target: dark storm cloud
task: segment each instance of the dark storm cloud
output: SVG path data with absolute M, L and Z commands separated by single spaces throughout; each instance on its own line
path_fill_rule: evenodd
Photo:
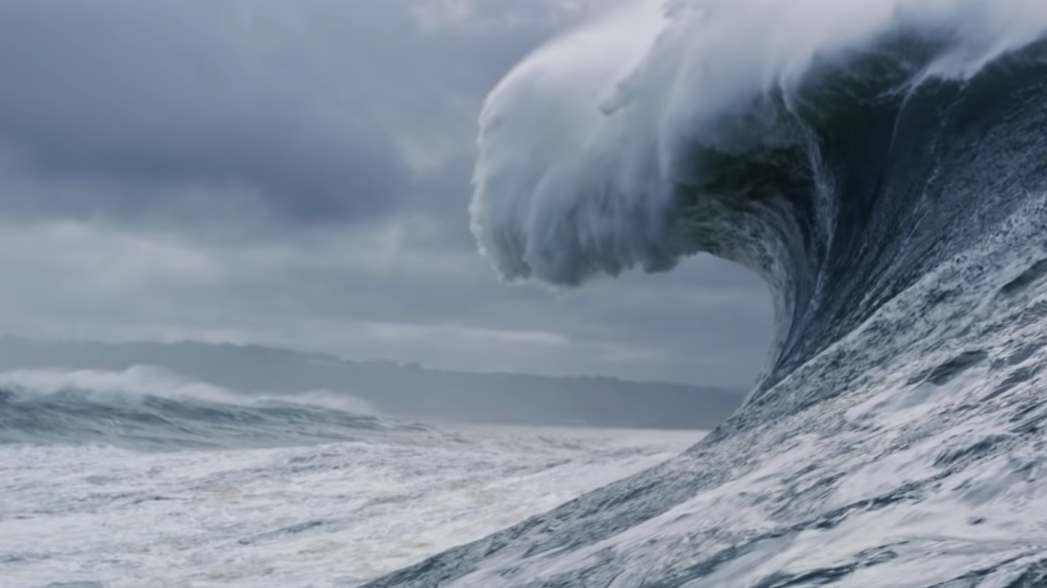
M 151 210 L 209 215 L 214 211 L 256 206 L 277 219 L 293 222 L 339 221 L 379 215 L 425 187 L 409 170 L 404 144 L 446 131 L 448 124 L 469 130 L 475 113 L 454 104 L 475 105 L 503 71 L 549 30 L 548 24 L 464 32 L 439 19 L 441 2 L 428 7 L 433 30 L 418 32 L 421 2 L 305 0 L 292 3 L 178 0 L 56 0 L 48 2 L 13 0 L 0 4 L 0 144 L 7 172 L 102 187 L 86 197 L 75 190 L 43 190 L 29 199 L 5 192 L 0 203 L 8 213 L 150 217 Z M 485 17 L 481 10 L 461 26 Z
M 111 182 L 119 185 L 87 200 L 60 190 L 41 194 L 30 203 L 5 201 L 7 207 L 26 212 L 79 214 L 100 211 L 120 216 L 150 209 L 151 205 L 171 209 L 171 202 L 156 203 L 151 198 L 172 198 L 171 191 L 150 191 L 156 184 L 188 187 L 236 188 L 253 193 L 273 214 L 298 220 L 351 217 L 387 209 L 403 191 L 405 172 L 388 139 L 339 111 L 311 101 L 307 90 L 294 86 L 289 72 L 255 64 L 264 49 L 234 21 L 230 3 L 85 1 L 26 2 L 15 0 L 0 7 L 0 138 L 24 172 L 37 177 Z

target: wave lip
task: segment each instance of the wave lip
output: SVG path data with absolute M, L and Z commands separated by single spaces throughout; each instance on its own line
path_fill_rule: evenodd
M 938 263 L 957 250 L 935 250 L 925 236 L 973 230 L 930 195 L 957 188 L 950 178 L 930 177 L 935 166 L 959 164 L 971 155 L 949 141 L 968 141 L 1000 120 L 973 124 L 970 113 L 998 94 L 1019 93 L 1043 75 L 1047 4 L 977 0 L 882 0 L 829 3 L 812 0 L 679 0 L 672 2 L 640 2 L 540 50 L 513 70 L 488 97 L 481 118 L 471 222 L 481 250 L 507 280 L 535 279 L 567 287 L 634 268 L 665 272 L 686 256 L 706 252 L 746 265 L 764 277 L 774 294 L 778 324 L 777 340 L 765 389 L 852 328 L 887 298 L 876 296 L 856 312 L 835 307 L 862 289 L 886 293 L 903 289 L 906 279 L 885 266 L 887 254 L 928 254 Z M 915 184 L 929 187 L 923 196 L 911 193 Z M 928 224 L 926 214 L 941 216 Z
M 214 449 L 288 446 L 370 439 L 409 432 L 426 433 L 426 427 L 388 421 L 375 415 L 367 403 L 348 396 L 319 392 L 290 396 L 273 396 L 240 394 L 207 384 L 185 380 L 170 372 L 149 366 L 136 366 L 121 372 L 89 370 L 19 370 L 0 374 L 0 443 L 69 444 L 107 444 L 142 450 Z

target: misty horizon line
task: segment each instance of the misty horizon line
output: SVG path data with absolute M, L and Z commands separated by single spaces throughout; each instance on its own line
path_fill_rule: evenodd
M 743 395 L 747 393 L 747 388 L 666 379 L 662 380 L 640 379 L 598 374 L 571 373 L 555 374 L 520 371 L 469 369 L 454 369 L 431 366 L 419 361 L 400 361 L 384 358 L 349 358 L 330 352 L 305 349 L 285 345 L 255 342 L 215 341 L 187 338 L 164 340 L 144 340 L 140 339 L 112 340 L 66 337 L 40 337 L 9 333 L 0 333 L 0 342 L 10 342 L 33 345 L 73 345 L 119 347 L 152 346 L 156 347 L 193 346 L 216 349 L 220 348 L 247 351 L 273 352 L 292 355 L 315 361 L 323 361 L 354 366 L 422 371 L 437 374 L 454 374 L 532 378 L 544 380 L 587 381 L 628 383 L 642 385 L 673 386 L 713 390 Z

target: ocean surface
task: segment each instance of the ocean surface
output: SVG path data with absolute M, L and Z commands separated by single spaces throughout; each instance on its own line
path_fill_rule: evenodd
M 679 457 L 580 497 L 535 518 L 367 584 L 369 588 L 1038 588 L 1047 587 L 1047 53 L 1047 4 L 1039 0 L 675 0 L 638 3 L 546 45 L 514 69 L 489 96 L 481 116 L 472 221 L 483 252 L 505 279 L 540 280 L 567 287 L 632 269 L 667 272 L 690 256 L 705 252 L 742 264 L 764 278 L 776 301 L 777 335 L 763 376 L 736 414 Z
M 351 588 L 396 569 L 518 523 L 589 491 L 668 459 L 703 435 L 691 432 L 429 425 L 397 422 L 351 412 L 352 400 L 325 398 L 248 399 L 154 369 L 140 368 L 123 373 L 36 371 L 0 375 L 5 392 L 0 396 L 0 588 Z

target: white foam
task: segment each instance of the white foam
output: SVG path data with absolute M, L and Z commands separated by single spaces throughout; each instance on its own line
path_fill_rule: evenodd
M 377 409 L 365 400 L 346 394 L 322 390 L 309 390 L 292 396 L 269 394 L 264 391 L 253 391 L 249 394 L 186 378 L 172 371 L 149 365 L 137 365 L 124 370 L 69 369 L 59 367 L 15 370 L 0 373 L 0 388 L 24 395 L 52 395 L 64 392 L 74 392 L 88 396 L 100 402 L 135 403 L 147 397 L 158 397 L 172 400 L 213 402 L 237 405 L 253 405 L 270 402 L 286 402 L 290 400 L 297 404 L 336 409 L 361 415 L 378 415 Z
M 669 458 L 700 438 L 702 433 L 504 428 L 464 429 L 438 443 L 426 435 L 412 441 L 408 434 L 398 443 L 357 442 L 304 448 L 172 453 L 136 453 L 110 447 L 0 446 L 0 585 L 33 587 L 68 582 L 96 582 L 109 588 L 139 588 L 143 586 L 192 586 L 196 588 L 349 587 L 538 514 L 580 494 Z
M 965 77 L 974 74 L 988 61 L 1041 37 L 1047 29 L 1047 4 L 1033 0 L 863 0 L 828 2 L 821 0 L 677 0 L 666 3 L 640 0 L 535 52 L 508 75 L 488 97 L 480 120 L 479 151 L 471 212 L 474 233 L 482 250 L 506 279 L 535 278 L 556 284 L 574 285 L 595 274 L 614 274 L 638 266 L 650 271 L 670 268 L 689 249 L 672 231 L 673 181 L 694 171 L 678 168 L 685 148 L 698 144 L 730 149 L 774 138 L 773 120 L 761 123 L 751 104 L 763 93 L 775 89 L 787 94 L 815 63 L 864 46 L 887 32 L 901 29 L 953 40 L 924 71 L 922 76 Z M 737 125 L 739 115 L 748 117 L 744 126 Z

